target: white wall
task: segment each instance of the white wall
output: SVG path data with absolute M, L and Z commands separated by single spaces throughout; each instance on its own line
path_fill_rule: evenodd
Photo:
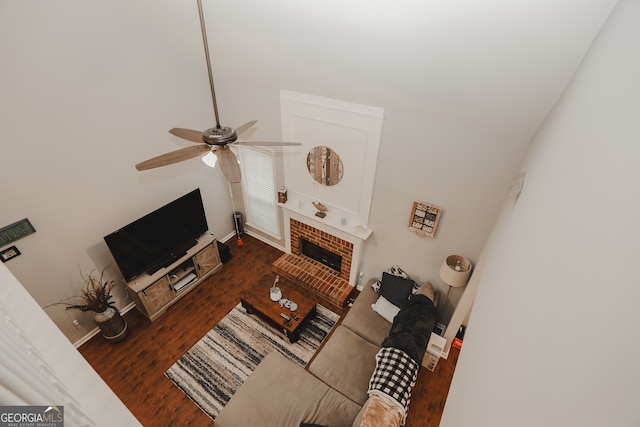
M 194 46 L 195 53 L 180 42 L 192 30 L 192 40 L 198 40 L 197 7 L 183 9 L 184 15 L 156 16 L 152 8 L 145 12 L 123 1 L 101 3 L 73 1 L 51 3 L 8 1 L 0 4 L 0 50 L 4 59 L 0 71 L 0 116 L 2 169 L 0 227 L 28 216 L 37 233 L 14 243 L 23 254 L 5 264 L 42 306 L 74 296 L 82 283 L 78 271 L 79 266 L 85 274 L 94 268 L 100 269 L 111 260 L 103 236 L 197 187 L 201 188 L 211 231 L 223 237 L 232 231 L 232 212 L 227 185 L 219 171 L 204 167 L 198 159 L 152 171 L 138 172 L 133 168 L 137 162 L 190 144 L 169 135 L 168 130 L 173 127 L 206 128 L 214 121 L 201 45 Z M 95 327 L 89 314 L 66 310 L 58 305 L 46 310 L 71 341 L 76 341 Z M 155 32 L 151 24 L 172 28 L 184 21 L 190 22 L 169 40 Z M 107 273 L 120 283 L 116 291 L 119 308 L 127 303 L 119 273 L 115 267 Z M 70 322 L 77 317 L 83 327 L 77 331 Z
M 441 425 L 446 427 L 489 426 L 638 426 L 640 419 L 637 398 L 640 394 L 640 373 L 637 360 L 640 344 L 635 328 L 640 322 L 637 262 L 640 228 L 638 224 L 640 168 L 636 165 L 640 154 L 640 52 L 640 1 L 620 0 L 562 99 L 539 133 L 523 167 L 528 173 L 524 190 L 516 206 L 506 206 L 487 247 L 486 263 Z
M 366 278 L 378 275 L 393 264 L 398 264 L 416 280 L 429 281 L 445 296 L 448 288 L 439 278 L 438 272 L 446 256 L 453 254 L 465 255 L 475 264 L 492 227 L 502 201 L 506 196 L 510 180 L 525 153 L 527 144 L 510 135 L 421 117 L 403 116 L 389 111 L 383 127 L 383 143 L 380 150 L 370 225 L 374 232 L 367 242 L 363 267 Z M 421 237 L 407 229 L 413 201 L 429 202 L 442 208 L 443 212 L 434 238 Z M 445 324 L 451 314 L 452 306 L 459 298 L 463 289 L 452 289 L 449 301 L 442 304 L 441 311 Z
M 0 323 L 0 335 L 3 345 L 0 351 L 2 378 L 0 382 L 0 405 L 35 405 L 39 406 L 60 405 L 64 406 L 64 425 L 69 427 L 102 425 L 139 426 L 139 423 L 131 413 L 45 314 L 6 267 L 0 264 L 0 315 L 3 319 Z

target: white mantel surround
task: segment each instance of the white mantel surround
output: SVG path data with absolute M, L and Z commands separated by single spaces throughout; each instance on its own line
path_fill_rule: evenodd
M 331 230 L 323 230 L 328 232 L 334 230 L 331 234 L 343 238 L 339 233 L 344 233 L 351 236 L 351 239 L 344 239 L 348 241 L 354 238 L 365 240 L 370 236 L 373 231 L 359 222 L 359 218 L 350 212 L 328 204 L 324 203 L 328 208 L 325 218 L 321 218 L 315 215 L 317 211 L 312 202 L 316 201 L 307 197 L 294 193 L 288 196 L 287 204 L 279 203 L 277 204 L 285 209 L 285 213 L 289 211 L 301 216 L 305 219 L 295 218 L 302 222 L 307 223 L 311 220 L 323 226 L 315 227 L 322 229 L 327 227 Z
M 353 244 L 352 265 L 349 278 L 350 285 L 357 285 L 360 261 L 365 240 L 371 235 L 372 231 L 355 224 L 349 224 L 343 225 L 339 222 L 341 218 L 337 212 L 332 213 L 328 212 L 326 218 L 320 218 L 315 215 L 316 210 L 310 202 L 299 204 L 302 199 L 297 199 L 294 204 L 290 198 L 285 204 L 278 203 L 283 208 L 284 216 L 285 246 L 286 253 L 291 253 L 291 239 L 290 220 L 294 219 L 330 234 Z
M 284 157 L 284 179 L 288 194 L 288 202 L 278 205 L 283 208 L 285 232 L 285 249 L 291 254 L 290 218 L 294 219 L 353 244 L 353 251 L 349 282 L 352 286 L 357 284 L 361 257 L 364 243 L 373 231 L 368 227 L 384 110 L 379 108 L 282 90 L 280 95 L 283 140 L 301 142 L 301 147 L 289 149 Z M 317 146 L 327 146 L 336 152 L 341 158 L 344 168 L 343 178 L 338 184 L 331 186 L 317 184 L 308 172 L 306 165 L 307 155 L 312 148 Z M 311 202 L 320 202 L 328 208 L 326 218 L 315 217 L 317 210 Z
M 344 217 L 366 228 L 368 224 L 375 177 L 384 109 L 281 90 L 281 106 L 282 134 L 283 140 L 299 142 L 301 146 L 288 148 L 283 158 L 284 166 L 284 181 L 290 201 L 296 203 L 295 210 L 299 198 L 305 202 L 312 201 L 320 202 L 328 207 L 330 215 L 337 213 L 338 222 L 333 224 L 340 226 L 339 219 Z M 341 158 L 344 168 L 344 173 L 340 182 L 331 186 L 322 185 L 314 181 L 307 169 L 307 155 L 315 146 L 328 146 Z

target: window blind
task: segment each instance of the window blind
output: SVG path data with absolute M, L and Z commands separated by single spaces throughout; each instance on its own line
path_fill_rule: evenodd
M 274 160 L 271 152 L 255 147 L 243 147 L 238 150 L 242 171 L 243 195 L 247 224 L 259 230 L 279 238 L 280 234 L 277 207 L 275 203 L 276 197 L 275 183 Z

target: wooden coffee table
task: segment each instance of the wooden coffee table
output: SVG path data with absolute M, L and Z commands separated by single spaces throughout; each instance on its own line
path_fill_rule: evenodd
M 255 314 L 261 317 L 270 325 L 283 333 L 289 340 L 292 344 L 300 338 L 300 332 L 317 313 L 315 301 L 297 292 L 294 285 L 281 277 L 277 285 L 281 290 L 283 298 L 290 300 L 296 303 L 298 307 L 294 312 L 285 307 L 281 307 L 279 302 L 270 300 L 270 289 L 273 285 L 276 276 L 265 275 L 250 288 L 242 292 L 240 296 L 242 306 L 246 309 L 248 314 Z M 289 322 L 281 316 L 281 312 L 290 317 Z

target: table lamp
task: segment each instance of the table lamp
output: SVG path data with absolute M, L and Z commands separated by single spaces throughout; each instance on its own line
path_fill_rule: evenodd
M 452 288 L 465 286 L 470 276 L 472 266 L 471 262 L 465 257 L 457 255 L 450 255 L 445 260 L 440 270 L 440 278 L 449 286 L 449 290 L 447 294 L 447 300 Z

